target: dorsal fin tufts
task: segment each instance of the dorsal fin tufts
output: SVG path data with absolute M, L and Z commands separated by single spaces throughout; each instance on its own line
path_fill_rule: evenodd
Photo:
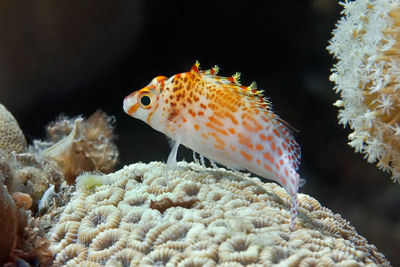
M 190 72 L 197 72 L 207 76 L 216 83 L 220 85 L 228 90 L 232 90 L 249 98 L 255 105 L 257 107 L 261 109 L 265 112 L 272 112 L 272 106 L 270 102 L 264 95 L 264 90 L 258 90 L 255 82 L 252 82 L 249 86 L 241 85 L 240 82 L 240 74 L 241 73 L 237 72 L 230 77 L 217 76 L 219 69 L 220 68 L 216 65 L 212 68 L 208 70 L 200 70 L 200 64 L 197 60 Z
M 193 65 L 190 71 L 193 72 L 199 72 L 200 66 L 199 60 L 198 62 L 197 59 L 194 65 Z
M 252 90 L 256 90 L 257 89 L 257 85 L 256 82 L 253 81 L 249 86 L 250 89 Z
M 240 72 L 237 72 L 233 75 L 232 76 L 233 80 L 235 84 L 239 84 L 240 86 L 240 76 L 241 76 Z
M 216 65 L 210 70 L 212 71 L 212 75 L 217 75 L 219 71 L 219 67 Z

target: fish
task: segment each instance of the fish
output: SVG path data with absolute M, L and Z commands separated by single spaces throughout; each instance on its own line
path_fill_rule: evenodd
M 173 75 L 169 78 L 162 76 L 157 76 L 145 87 L 126 96 L 123 102 L 123 110 L 132 117 L 142 120 L 156 130 L 164 134 L 172 140 L 173 145 L 167 161 L 167 166 L 174 167 L 177 163 L 176 159 L 178 148 L 181 144 L 203 156 L 222 165 L 234 170 L 245 169 L 259 176 L 279 183 L 287 192 L 291 198 L 290 221 L 290 229 L 294 231 L 297 212 L 297 194 L 299 189 L 300 177 L 297 171 L 300 164 L 301 152 L 300 147 L 293 137 L 292 127 L 272 111 L 272 103 L 264 96 L 264 90 L 258 90 L 254 82 L 249 86 L 245 86 L 240 83 L 240 72 L 228 77 L 218 76 L 219 68 L 215 66 L 208 70 L 200 70 L 200 65 L 197 60 L 190 71 Z

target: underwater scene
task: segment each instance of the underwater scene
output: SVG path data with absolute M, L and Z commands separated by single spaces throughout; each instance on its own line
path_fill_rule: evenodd
M 400 0 L 382 0 L 226 1 L 165 1 L 157 0 L 56 2 L 52 1 L 27 2 L 6 0 L 0 3 L 0 227 L 0 266 L 340 266 L 400 266 L 400 134 Z

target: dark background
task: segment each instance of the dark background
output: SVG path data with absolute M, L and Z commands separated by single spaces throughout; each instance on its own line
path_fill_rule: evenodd
M 389 176 L 368 163 L 347 144 L 347 136 L 350 131 L 338 125 L 337 109 L 331 105 L 337 98 L 328 79 L 333 60 L 326 50 L 332 30 L 341 10 L 336 0 L 266 1 L 225 0 L 221 1 L 153 1 L 149 0 L 123 1 L 37 1 L 8 0 L 0 2 L 0 100 L 16 117 L 29 141 L 45 137 L 45 125 L 62 113 L 71 116 L 82 115 L 87 116 L 100 108 L 115 117 L 121 160 L 121 166 L 139 161 L 148 162 L 153 160 L 166 161 L 170 149 L 166 138 L 143 123 L 127 116 L 122 110 L 122 100 L 129 93 L 143 87 L 158 74 L 168 76 L 189 70 L 197 58 L 205 69 L 217 64 L 221 67 L 220 75 L 226 76 L 241 71 L 243 85 L 255 81 L 269 96 L 277 113 L 300 131 L 295 137 L 302 147 L 303 156 L 300 174 L 307 182 L 301 191 L 317 199 L 325 206 L 347 219 L 395 265 L 400 264 L 400 255 L 395 253 L 400 247 L 400 186 L 392 183 Z M 180 158 L 191 160 L 191 154 L 181 149 Z

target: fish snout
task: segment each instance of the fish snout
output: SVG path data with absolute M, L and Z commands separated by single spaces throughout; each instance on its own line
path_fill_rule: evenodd
M 124 98 L 123 103 L 123 109 L 125 113 L 132 116 L 132 110 L 130 110 L 132 106 L 134 106 L 136 101 L 134 95 L 134 93 L 132 93 Z

